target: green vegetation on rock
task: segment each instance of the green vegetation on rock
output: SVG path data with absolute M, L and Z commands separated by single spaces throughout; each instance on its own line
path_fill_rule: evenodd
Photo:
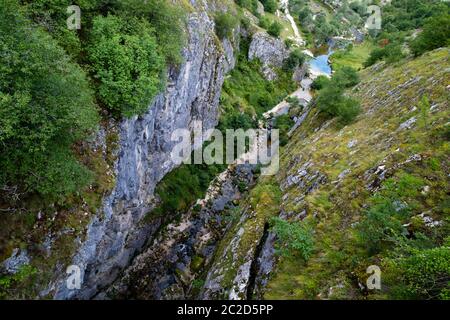
M 448 164 L 449 140 L 448 136 L 449 94 L 446 90 L 450 55 L 447 47 L 423 54 L 420 58 L 406 60 L 380 68 L 372 67 L 360 73 L 361 82 L 345 94 L 361 101 L 362 112 L 356 121 L 341 129 L 330 125 L 335 119 L 324 122 L 318 111 L 312 111 L 301 127 L 295 131 L 281 156 L 281 169 L 278 179 L 284 191 L 281 209 L 290 216 L 299 217 L 314 228 L 314 251 L 306 263 L 300 255 L 281 256 L 265 294 L 265 299 L 448 299 L 449 285 L 448 233 L 449 229 Z M 373 264 L 381 268 L 381 290 L 359 289 L 358 283 L 365 287 L 368 277 L 367 268 Z
M 93 19 L 93 27 L 90 38 L 90 45 L 88 49 L 89 58 L 94 73 L 93 77 L 98 81 L 98 97 L 102 104 L 112 113 L 119 116 L 123 115 L 129 117 L 136 114 L 143 114 L 148 108 L 156 94 L 163 89 L 165 75 L 165 65 L 164 58 L 157 52 L 157 42 L 150 24 L 142 20 L 127 20 L 111 15 L 105 17 L 99 16 Z
M 74 63 L 48 34 L 37 28 L 33 28 L 16 2 L 12 0 L 2 0 L 0 16 L 0 44 L 2 51 L 0 58 L 0 111 L 1 119 L 0 142 L 2 149 L 0 157 L 0 185 L 5 189 L 16 189 L 17 193 L 27 193 L 36 192 L 46 197 L 54 198 L 72 193 L 87 185 L 91 180 L 91 175 L 87 169 L 79 163 L 71 149 L 76 142 L 87 137 L 94 130 L 99 119 L 91 90 L 86 75 L 81 68 Z
M 358 75 L 355 70 L 349 67 L 341 67 L 333 76 L 331 80 L 327 82 L 322 80 L 314 83 L 314 87 L 319 87 L 323 86 L 319 92 L 316 102 L 317 106 L 321 113 L 325 114 L 328 117 L 337 117 L 339 122 L 343 125 L 349 124 L 357 117 L 360 112 L 360 104 L 358 100 L 350 97 L 345 96 L 344 92 L 346 88 L 350 88 L 356 85 L 359 81 Z
M 258 128 L 257 120 L 262 118 L 262 114 L 283 100 L 283 98 L 295 89 L 295 85 L 291 79 L 291 72 L 286 72 L 278 69 L 279 78 L 273 82 L 266 80 L 260 71 L 260 64 L 258 60 L 248 61 L 248 39 L 241 39 L 241 48 L 239 53 L 237 65 L 224 82 L 220 103 L 221 113 L 218 129 L 224 133 L 228 129 L 241 129 L 245 130 Z M 227 165 L 182 165 L 167 175 L 158 185 L 155 192 L 161 199 L 161 205 L 152 212 L 149 216 L 172 213 L 178 213 L 189 208 L 197 199 L 201 198 L 212 180 L 225 169 Z M 283 125 L 280 119 L 278 124 L 286 143 L 288 127 L 286 124 L 292 124 L 289 118 Z

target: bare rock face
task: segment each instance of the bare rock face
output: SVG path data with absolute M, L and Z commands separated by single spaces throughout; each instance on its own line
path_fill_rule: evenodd
M 232 217 L 227 213 L 236 208 L 234 203 L 240 199 L 242 195 L 239 189 L 240 184 L 250 185 L 254 182 L 253 165 L 240 165 L 238 166 L 231 166 L 216 178 L 211 184 L 204 198 L 200 200 L 186 212 L 180 215 L 180 219 L 162 227 L 158 235 L 133 262 L 110 288 L 102 294 L 106 297 L 120 299 L 187 299 L 195 297 L 193 285 L 209 267 L 213 260 L 216 248 L 232 224 Z
M 26 250 L 20 250 L 19 248 L 15 248 L 13 251 L 11 256 L 3 262 L 0 266 L 0 270 L 4 270 L 6 272 L 10 274 L 14 274 L 18 272 L 22 266 L 26 265 L 29 263 L 30 259 Z
M 288 58 L 289 54 L 289 51 L 283 41 L 279 39 L 274 38 L 264 32 L 258 32 L 253 35 L 251 43 L 249 49 L 248 57 L 250 61 L 255 59 L 259 59 L 261 61 L 262 67 L 261 71 L 266 79 L 272 81 L 276 79 L 277 75 L 274 68 L 278 68 L 282 67 L 284 60 Z
M 155 220 L 148 224 L 143 223 L 143 219 L 154 206 L 154 190 L 157 184 L 165 175 L 177 166 L 171 159 L 171 151 L 175 142 L 171 142 L 171 135 L 174 130 L 181 128 L 193 129 L 193 121 L 202 121 L 204 130 L 212 129 L 218 122 L 218 105 L 225 74 L 234 67 L 235 61 L 232 44 L 227 40 L 219 43 L 214 33 L 214 23 L 205 11 L 191 13 L 188 23 L 188 44 L 183 53 L 185 62 L 177 69 L 169 71 L 168 84 L 165 93 L 158 95 L 146 114 L 123 120 L 120 125 L 120 148 L 116 165 L 116 186 L 110 195 L 104 199 L 103 210 L 93 219 L 88 228 L 86 238 L 73 259 L 73 264 L 80 267 L 82 275 L 82 286 L 80 290 L 68 290 L 64 278 L 53 284 L 49 290 L 55 292 L 55 299 L 87 299 L 95 297 L 101 290 L 109 286 L 130 263 L 131 259 L 136 255 L 146 242 L 158 229 L 163 221 Z

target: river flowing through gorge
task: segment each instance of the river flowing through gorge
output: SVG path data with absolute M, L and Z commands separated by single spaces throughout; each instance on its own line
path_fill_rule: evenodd
M 139 299 L 183 299 L 190 298 L 213 299 L 222 297 L 220 279 L 215 276 L 218 270 L 214 266 L 214 260 L 217 256 L 218 247 L 227 233 L 231 232 L 234 222 L 230 221 L 228 213 L 238 209 L 238 205 L 243 199 L 244 195 L 240 189 L 241 184 L 248 185 L 250 190 L 255 184 L 257 176 L 254 171 L 256 165 L 244 164 L 232 164 L 214 179 L 203 198 L 198 200 L 192 207 L 175 221 L 165 225 L 142 253 L 136 257 L 118 281 L 98 295 L 99 299 L 106 296 Z M 231 291 L 226 298 L 234 299 L 260 296 L 275 262 L 274 245 L 275 235 L 266 227 L 254 248 L 254 254 L 248 263 L 243 265 L 247 271 L 243 272 L 242 291 Z M 303 113 L 296 118 L 293 130 L 300 125 L 309 112 L 309 103 L 312 98 L 310 85 L 317 73 L 306 72 L 307 76 L 302 79 L 297 90 L 290 95 L 298 98 L 303 108 Z M 285 100 L 263 115 L 267 119 L 261 123 L 260 129 L 269 130 L 276 118 L 289 112 L 290 104 Z M 195 288 L 196 280 L 207 275 L 202 289 Z M 239 212 L 241 222 L 249 218 L 245 212 Z M 238 233 L 232 236 L 233 241 L 238 241 L 242 235 Z M 308 69 L 315 60 L 313 58 L 308 64 Z M 257 145 L 249 149 L 258 150 Z M 257 138 L 254 142 L 259 143 Z

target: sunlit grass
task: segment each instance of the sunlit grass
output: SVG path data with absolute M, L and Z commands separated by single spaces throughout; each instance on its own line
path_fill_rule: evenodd
M 332 65 L 333 69 L 336 70 L 345 66 L 351 67 L 357 70 L 363 69 L 363 64 L 367 59 L 369 57 L 370 53 L 376 46 L 370 41 L 366 41 L 361 44 L 353 46 L 352 50 L 347 50 L 345 49 L 336 51 L 330 58 Z

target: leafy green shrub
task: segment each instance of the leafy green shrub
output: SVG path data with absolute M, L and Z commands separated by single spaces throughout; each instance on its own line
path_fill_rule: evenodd
M 423 96 L 419 102 L 418 104 L 418 108 L 420 112 L 418 121 L 418 125 L 422 128 L 427 128 L 429 125 L 429 121 L 431 104 L 430 104 L 428 96 Z
M 259 0 L 235 0 L 236 3 L 243 8 L 245 8 L 247 9 L 254 14 L 257 15 L 257 1 Z
M 314 242 L 312 229 L 304 222 L 289 222 L 277 217 L 272 219 L 272 227 L 278 238 L 278 248 L 283 255 L 289 256 L 298 253 L 306 262 L 310 258 L 314 250 Z
M 430 18 L 424 26 L 423 31 L 411 44 L 411 48 L 414 55 L 418 56 L 426 52 L 440 47 L 444 47 L 450 45 L 450 14 L 447 13 L 440 16 Z
M 222 120 L 219 125 L 219 129 L 223 132 L 227 129 L 232 129 L 236 130 L 241 129 L 245 130 L 245 131 L 252 128 L 255 128 L 257 125 L 256 121 L 248 114 L 246 113 L 240 113 L 230 112 L 232 113 L 227 113 L 222 119 Z
M 30 265 L 23 265 L 18 271 L 17 273 L 10 275 L 0 276 L 0 299 L 7 299 L 15 295 L 16 291 L 22 293 L 22 292 L 28 289 L 32 286 L 37 274 L 38 270 L 34 267 Z
M 265 11 L 273 14 L 274 13 L 275 13 L 278 8 L 278 4 L 276 0 L 261 0 L 261 2 L 264 6 Z
M 403 226 L 400 220 L 396 217 L 397 207 L 394 202 L 389 199 L 380 196 L 376 200 L 377 203 L 370 208 L 365 214 L 363 221 L 358 225 L 358 229 L 361 242 L 367 247 L 369 253 L 374 254 L 382 251 L 385 247 L 389 247 L 398 242 L 400 237 L 405 235 L 406 230 Z
M 338 85 L 341 87 L 346 88 L 350 88 L 358 84 L 360 80 L 357 72 L 353 68 L 346 66 L 345 66 L 336 71 L 336 72 L 333 76 L 333 83 Z
M 219 38 L 222 39 L 227 38 L 231 38 L 233 35 L 233 31 L 237 26 L 239 22 L 234 16 L 228 13 L 219 13 L 215 18 L 216 33 Z
M 289 103 L 291 108 L 300 107 L 300 99 L 296 96 L 288 96 L 290 97 L 286 98 L 286 102 Z
M 266 16 L 264 16 L 259 19 L 259 26 L 262 28 L 268 30 L 272 23 L 271 19 Z
M 288 142 L 289 141 L 288 134 L 289 130 L 293 127 L 294 123 L 294 121 L 290 118 L 291 117 L 287 114 L 280 116 L 276 118 L 274 124 L 274 128 L 279 130 L 279 134 L 280 144 L 281 146 L 285 146 Z
M 424 30 L 417 38 L 409 44 L 414 55 L 418 56 L 427 51 L 440 47 L 447 46 L 449 37 L 449 15 L 450 3 L 437 0 L 393 0 L 383 8 L 383 32 L 374 36 L 377 40 L 381 40 L 385 44 L 380 48 L 374 49 L 365 64 L 365 67 L 371 66 L 378 61 L 384 60 L 389 63 L 398 61 L 404 57 L 402 50 L 406 38 L 417 29 L 423 28 Z
M 282 70 L 278 70 L 278 79 L 272 82 L 265 79 L 261 72 L 261 65 L 258 59 L 248 61 L 248 54 L 249 40 L 242 38 L 240 42 L 241 46 L 236 67 L 231 71 L 229 76 L 224 83 L 221 98 L 221 107 L 222 109 L 221 122 L 227 121 L 224 119 L 231 117 L 233 113 L 242 114 L 248 119 L 248 115 L 256 119 L 262 117 L 262 114 L 279 103 L 289 94 L 294 91 L 296 87 L 292 79 L 292 75 L 287 73 Z
M 163 89 L 165 69 L 164 59 L 158 51 L 158 47 L 150 25 L 143 20 L 130 20 L 126 22 L 123 18 L 111 15 L 106 17 L 98 16 L 93 20 L 93 29 L 91 35 L 91 44 L 88 50 L 94 76 L 98 81 L 98 95 L 101 102 L 116 116 L 123 115 L 129 117 L 136 114 L 140 114 L 146 111 L 155 95 Z
M 329 38 L 338 34 L 338 30 L 337 30 L 336 26 L 327 21 L 327 19 L 322 15 L 318 15 L 315 21 L 313 31 L 315 37 L 315 41 L 319 44 L 327 42 Z
M 161 201 L 159 207 L 154 210 L 149 216 L 175 214 L 187 211 L 194 203 L 198 199 L 202 197 L 212 181 L 225 167 L 217 165 L 182 165 L 165 176 L 163 180 L 158 184 L 155 193 L 160 197 Z
M 285 71 L 291 71 L 300 66 L 305 62 L 305 56 L 301 51 L 300 49 L 294 49 L 290 54 L 288 58 L 285 61 L 283 67 Z
M 285 46 L 289 49 L 293 47 L 291 46 L 293 46 L 295 42 L 291 39 L 289 38 L 284 40 Z
M 404 56 L 401 47 L 400 43 L 391 43 L 382 48 L 376 48 L 372 50 L 368 59 L 364 62 L 364 67 L 368 67 L 376 63 L 381 60 L 385 60 L 388 63 L 393 63 L 401 60 Z
M 345 125 L 351 123 L 357 116 L 360 112 L 361 108 L 359 103 L 357 100 L 344 96 L 344 89 L 336 85 L 333 85 L 334 82 L 330 82 L 330 84 L 320 91 L 318 96 L 316 100 L 318 108 L 320 111 L 330 117 L 338 117 L 340 123 Z
M 331 80 L 326 80 L 322 78 L 314 85 L 318 87 L 322 87 L 316 100 L 318 108 L 322 113 L 330 117 L 338 117 L 338 122 L 343 125 L 349 124 L 357 117 L 361 110 L 359 101 L 345 96 L 344 94 L 345 88 L 349 88 L 355 85 L 359 82 L 359 77 L 355 70 L 349 67 L 342 67 L 334 74 Z
M 355 99 L 349 98 L 344 97 L 337 105 L 336 114 L 338 118 L 338 120 L 341 125 L 345 125 L 349 124 L 354 121 L 361 111 L 361 107 L 359 101 Z
M 395 276 L 389 285 L 392 286 L 392 290 L 399 298 L 408 299 L 439 299 L 448 300 L 450 291 L 450 247 L 442 247 L 425 250 L 414 250 L 410 256 L 403 258 L 395 259 L 391 260 L 392 270 Z
M 386 54 L 386 52 L 384 48 L 376 48 L 372 50 L 367 60 L 367 61 L 364 62 L 364 67 L 368 67 L 373 65 L 384 58 Z
M 428 18 L 435 16 L 440 15 L 444 12 L 448 12 L 449 8 L 449 4 L 443 1 L 437 0 L 393 0 L 391 3 L 383 7 L 383 29 L 389 32 L 413 30 L 420 28 L 425 23 Z
M 84 72 L 68 58 L 64 52 L 51 37 L 40 29 L 33 27 L 24 17 L 16 1 L 10 0 L 2 0 L 0 14 L 0 46 L 2 50 L 0 58 L 0 143 L 2 150 L 0 157 L 0 185 L 9 186 L 18 186 L 23 192 L 38 192 L 49 197 L 57 197 L 72 193 L 85 186 L 90 180 L 90 172 L 77 161 L 72 151 L 74 143 L 84 138 L 93 131 L 98 122 L 98 115 L 93 100 L 93 96 Z
M 271 36 L 276 37 L 278 38 L 280 35 L 283 27 L 279 22 L 275 21 L 270 26 L 267 31 Z
M 409 218 L 414 207 L 415 199 L 418 195 L 421 188 L 424 184 L 423 180 L 414 176 L 407 174 L 400 174 L 397 179 L 392 178 L 386 181 L 381 190 L 371 199 L 372 205 L 365 213 L 363 218 L 357 229 L 361 241 L 367 248 L 370 253 L 377 253 L 399 242 L 407 233 L 404 223 Z
M 182 50 L 186 41 L 186 37 L 184 29 L 186 20 L 186 10 L 184 7 L 167 0 L 153 0 L 149 1 L 135 0 L 121 0 L 113 3 L 118 6 L 114 11 L 116 15 L 120 15 L 125 16 L 129 19 L 142 19 L 148 22 L 154 30 L 154 37 L 156 37 L 159 52 L 164 56 L 167 64 L 177 65 L 182 62 Z
M 311 88 L 315 90 L 320 90 L 327 86 L 330 82 L 330 80 L 327 76 L 321 75 L 316 78 L 311 85 Z

